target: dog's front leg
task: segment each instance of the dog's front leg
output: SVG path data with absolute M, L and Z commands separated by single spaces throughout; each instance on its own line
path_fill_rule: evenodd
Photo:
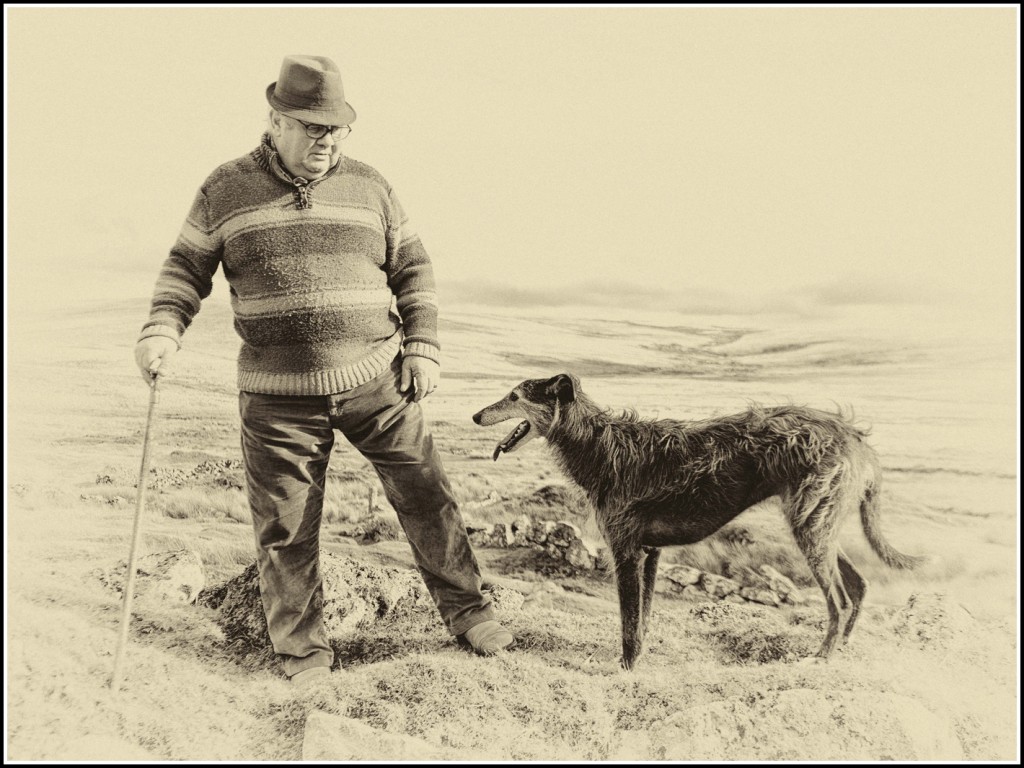
M 642 644 L 641 616 L 642 606 L 643 555 L 638 550 L 627 553 L 614 554 L 616 581 L 619 595 L 623 653 L 621 663 L 626 670 L 631 670 L 640 652 Z
M 642 611 L 640 630 L 640 640 L 641 644 L 645 641 L 648 628 L 655 591 L 656 578 L 660 554 L 660 549 L 652 547 L 643 547 L 646 554 L 643 564 L 643 572 Z

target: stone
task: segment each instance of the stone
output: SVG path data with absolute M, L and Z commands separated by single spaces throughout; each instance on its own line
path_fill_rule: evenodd
M 330 640 L 347 640 L 357 629 L 381 619 L 433 606 L 421 577 L 417 571 L 361 562 L 346 556 L 321 551 L 320 566 L 323 583 L 323 613 L 325 629 Z M 216 621 L 221 627 L 228 642 L 243 640 L 253 647 L 270 647 L 270 642 L 260 593 L 258 568 L 255 561 L 241 574 L 213 590 L 222 593 Z
M 306 716 L 302 746 L 302 760 L 306 762 L 334 762 L 358 760 L 385 761 L 407 760 L 412 761 L 448 761 L 461 759 L 461 755 L 455 750 L 402 734 L 394 734 L 376 729 L 358 720 L 313 709 Z
M 672 566 L 664 571 L 664 577 L 680 588 L 698 584 L 700 580 L 702 573 L 699 569 L 687 566 Z
M 678 712 L 652 728 L 652 758 L 668 760 L 705 761 L 931 761 L 946 762 L 964 760 L 963 750 L 949 718 L 933 713 L 914 699 L 882 692 L 794 689 L 783 691 L 757 692 L 747 696 L 730 698 Z
M 524 515 L 517 518 L 513 521 L 510 526 L 512 542 L 512 546 L 527 546 L 530 542 L 529 535 L 533 524 L 530 518 Z
M 494 524 L 490 534 L 487 538 L 488 546 L 499 548 L 506 548 L 512 545 L 512 541 L 513 537 L 511 532 L 505 524 L 500 522 Z
M 542 545 L 547 543 L 548 536 L 555 529 L 555 523 L 549 520 L 540 520 L 533 523 L 527 536 L 528 541 Z
M 773 591 L 766 589 L 761 589 L 750 587 L 742 587 L 739 592 L 740 596 L 747 601 L 755 602 L 776 607 L 780 604 L 780 597 Z
M 803 599 L 800 594 L 799 590 L 793 582 L 770 565 L 763 564 L 757 569 L 766 582 L 767 588 L 779 595 L 780 599 L 785 602 L 795 604 L 803 603 Z
M 137 559 L 137 573 L 133 593 L 133 600 L 149 600 L 185 604 L 194 604 L 205 585 L 205 571 L 199 557 L 191 550 L 177 550 L 168 552 L 146 554 Z M 119 593 L 123 593 L 128 564 L 125 559 L 110 569 L 93 572 L 105 586 Z
M 718 575 L 705 572 L 701 574 L 699 584 L 707 593 L 715 597 L 723 598 L 738 591 L 741 585 L 734 580 Z
M 597 549 L 592 542 L 588 542 L 582 538 L 578 538 L 573 540 L 565 550 L 564 557 L 567 562 L 575 567 L 587 570 L 592 570 L 596 568 L 598 563 L 599 557 Z
M 567 548 L 573 540 L 581 538 L 581 532 L 579 528 L 572 523 L 565 521 L 557 521 L 547 535 L 547 543 L 562 548 Z

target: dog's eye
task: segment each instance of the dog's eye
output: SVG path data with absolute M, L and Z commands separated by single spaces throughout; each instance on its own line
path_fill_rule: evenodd
M 509 397 L 510 401 L 516 401 L 520 398 L 519 397 L 515 392 L 512 392 Z

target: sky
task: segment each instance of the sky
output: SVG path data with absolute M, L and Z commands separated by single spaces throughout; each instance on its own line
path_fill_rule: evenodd
M 343 151 L 379 170 L 394 187 L 433 260 L 442 297 L 499 301 L 677 306 L 700 312 L 810 305 L 932 303 L 943 312 L 985 311 L 1008 324 L 1016 313 L 1018 258 L 1019 12 L 1013 7 L 385 7 L 5 7 L 7 290 L 16 303 L 53 301 L 53 275 L 72 291 L 149 292 L 199 185 L 214 168 L 255 148 L 266 121 L 265 87 L 276 78 L 285 54 L 327 55 L 337 62 L 357 118 Z M 128 281 L 106 281 L 111 270 Z

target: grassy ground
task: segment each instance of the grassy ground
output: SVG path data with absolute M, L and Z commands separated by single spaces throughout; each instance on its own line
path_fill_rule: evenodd
M 843 535 L 843 546 L 871 582 L 867 608 L 849 647 L 826 665 L 801 663 L 821 642 L 825 610 L 809 587 L 807 604 L 776 609 L 750 604 L 688 602 L 665 588 L 659 594 L 646 651 L 632 674 L 619 670 L 618 614 L 610 575 L 558 572 L 524 551 L 477 550 L 485 577 L 534 594 L 524 607 L 503 617 L 518 638 L 517 649 L 496 659 L 478 659 L 459 650 L 432 613 L 417 613 L 362 630 L 338 650 L 343 671 L 309 697 L 295 695 L 272 656 L 227 644 L 208 608 L 136 604 L 123 691 L 114 695 L 108 688 L 121 604 L 92 574 L 127 557 L 145 411 L 145 389 L 131 366 L 130 349 L 141 306 L 130 304 L 82 311 L 22 328 L 12 351 L 7 534 L 8 756 L 16 760 L 103 759 L 240 760 L 299 759 L 306 712 L 312 707 L 362 720 L 377 728 L 457 749 L 465 759 L 644 759 L 636 742 L 677 711 L 731 697 L 797 689 L 893 692 L 909 696 L 952 721 L 968 760 L 1007 760 L 1016 754 L 1016 549 L 1013 508 L 1005 503 L 1014 478 L 898 476 L 885 493 L 885 526 L 891 541 L 902 551 L 942 555 L 938 561 L 913 574 L 888 572 L 874 557 L 852 522 Z M 190 548 L 202 559 L 211 584 L 238 574 L 253 560 L 252 533 L 241 487 L 233 360 L 224 313 L 215 309 L 204 323 L 198 322 L 160 398 L 151 491 L 143 520 L 145 552 Z M 532 372 L 511 375 L 496 363 L 473 378 L 457 356 L 490 347 L 480 329 L 453 335 L 454 371 L 426 408 L 457 495 L 474 519 L 510 520 L 522 514 L 580 521 L 586 510 L 572 500 L 546 504 L 543 489 L 563 482 L 540 443 L 492 463 L 490 452 L 503 431 L 475 428 L 468 416 Z M 768 503 L 745 513 L 732 524 L 748 531 L 753 543 L 744 546 L 721 537 L 666 553 L 665 560 L 721 573 L 734 566 L 771 564 L 806 588 L 811 580 L 775 508 Z M 408 545 L 396 540 L 362 547 L 337 532 L 366 512 L 377 481 L 368 463 L 340 441 L 332 463 L 323 533 L 326 550 L 411 567 Z M 926 638 L 900 631 L 899 613 L 911 595 L 936 592 L 969 609 L 970 620 L 941 636 Z M 628 391 L 683 417 L 696 413 L 688 397 L 698 385 L 687 379 L 666 379 L 647 391 L 628 380 L 594 377 L 593 388 L 606 403 Z M 721 406 L 772 387 L 797 388 L 792 379 L 778 386 L 758 378 L 745 385 L 729 379 Z M 384 517 L 394 515 L 378 493 Z M 875 386 L 860 373 L 863 392 Z M 880 440 L 893 439 L 882 422 Z

